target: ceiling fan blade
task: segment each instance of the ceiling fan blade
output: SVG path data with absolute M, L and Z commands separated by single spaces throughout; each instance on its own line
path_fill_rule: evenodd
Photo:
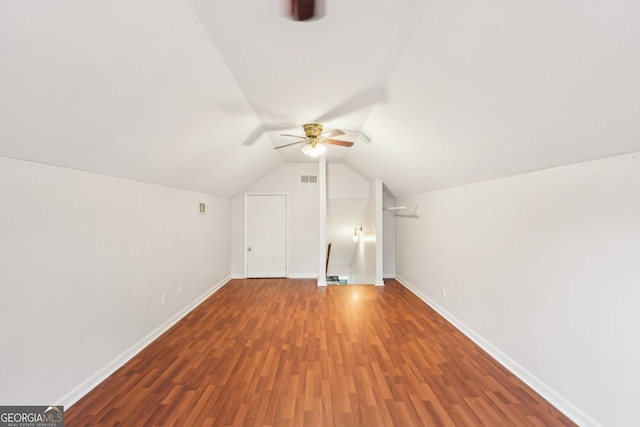
M 276 147 L 274 147 L 274 149 L 278 149 L 298 144 L 307 142 L 306 139 L 304 140 L 299 141 L 292 143 L 283 145 Z
M 359 131 L 358 135 L 363 138 L 366 143 L 371 143 L 371 137 L 368 136 L 365 132 L 361 131 Z
M 265 124 L 260 125 L 245 141 L 241 144 L 245 146 L 250 146 L 254 144 L 258 139 L 268 132 L 288 130 L 293 128 L 294 126 L 289 123 L 283 123 L 274 123 L 263 125 Z M 304 136 L 296 136 L 302 138 Z
M 337 140 L 333 139 L 327 139 L 325 142 L 325 143 L 333 145 L 337 145 L 346 147 L 350 147 L 354 145 L 354 143 L 353 142 Z
M 321 133 L 322 136 L 330 138 L 331 137 L 345 135 L 345 132 L 335 129 L 337 130 L 332 130 L 326 131 Z
M 317 122 L 325 122 L 348 115 L 357 111 L 363 110 L 367 108 L 371 109 L 375 104 L 387 102 L 387 95 L 384 87 L 371 87 L 360 92 L 354 95 L 349 99 L 336 106 L 321 116 L 316 118 Z
M 291 137 L 300 138 L 306 138 L 305 136 L 297 135 L 285 134 L 281 134 L 281 136 Z
M 255 143 L 265 132 L 263 127 L 262 126 L 258 126 L 258 128 L 253 131 L 243 142 L 242 145 L 247 146 L 249 146 Z

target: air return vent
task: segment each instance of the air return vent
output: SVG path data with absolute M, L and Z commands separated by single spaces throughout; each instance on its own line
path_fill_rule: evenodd
M 301 175 L 301 183 L 317 183 L 317 176 L 313 175 Z

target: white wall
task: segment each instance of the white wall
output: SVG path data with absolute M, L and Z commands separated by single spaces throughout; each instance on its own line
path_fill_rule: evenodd
M 364 226 L 354 252 L 351 271 L 351 283 L 356 284 L 376 284 L 376 181 L 372 180 L 369 184 L 369 192 L 370 196 L 364 214 L 362 224 Z
M 186 310 L 203 295 L 225 282 L 229 275 L 229 238 L 230 204 L 228 199 L 105 176 L 0 157 L 0 281 L 2 292 L 0 300 L 0 379 L 0 403 L 12 404 L 72 403 L 94 383 L 147 342 L 152 336 Z M 208 203 L 208 215 L 198 215 L 198 202 Z M 160 296 L 166 293 L 166 305 L 160 308 Z M 179 296 L 177 287 L 182 282 L 184 293 Z
M 370 196 L 370 181 L 355 172 L 347 166 L 343 164 L 327 164 L 327 195 L 328 199 L 368 199 Z
M 288 271 L 290 277 L 316 277 L 318 272 L 318 237 L 319 201 L 318 184 L 301 183 L 299 175 L 318 175 L 318 163 L 284 163 L 276 169 L 234 196 L 231 202 L 231 270 L 234 277 L 242 277 L 244 273 L 244 192 L 251 192 L 262 193 L 275 192 L 289 193 L 289 256 Z
M 581 425 L 640 426 L 640 413 L 636 410 L 640 387 L 640 341 L 638 331 L 640 318 L 640 154 L 633 154 L 563 167 L 404 198 L 398 201 L 408 207 L 419 205 L 419 229 L 413 219 L 397 218 L 397 276 L 475 339 Z M 441 299 L 441 287 L 446 290 L 446 299 Z

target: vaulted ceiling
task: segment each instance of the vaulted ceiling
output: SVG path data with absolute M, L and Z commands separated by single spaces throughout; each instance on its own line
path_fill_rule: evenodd
M 315 121 L 348 131 L 346 137 L 357 142 L 353 148 L 329 147 L 328 162 L 343 163 L 367 177 L 380 177 L 396 196 L 501 177 L 640 150 L 640 4 L 630 1 L 509 1 L 467 2 L 453 0 L 325 0 L 324 17 L 314 21 L 294 22 L 283 16 L 281 0 L 221 1 L 199 0 L 124 1 L 41 0 L 0 2 L 0 155 L 214 194 L 232 195 L 284 162 L 311 161 L 295 147 L 276 150 L 272 148 L 293 141 L 280 133 L 302 134 L 301 124 Z

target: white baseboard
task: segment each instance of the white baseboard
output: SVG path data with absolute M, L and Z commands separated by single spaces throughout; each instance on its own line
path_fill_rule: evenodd
M 287 278 L 296 279 L 315 279 L 318 277 L 317 273 L 292 273 L 287 275 Z M 235 273 L 237 274 L 231 274 L 230 278 L 233 279 L 243 279 L 247 278 L 243 274 L 239 274 Z
M 507 369 L 555 407 L 579 425 L 583 427 L 603 427 L 583 411 L 574 405 L 523 367 L 510 358 L 505 354 L 438 304 L 432 299 L 427 296 L 409 282 L 400 276 L 396 275 L 395 279 L 418 297 L 486 352 L 499 363 Z
M 103 381 L 130 360 L 141 351 L 178 322 L 210 296 L 218 290 L 230 280 L 232 276 L 227 276 L 189 304 L 153 331 L 144 337 L 113 360 L 97 372 L 91 376 L 60 399 L 55 400 L 66 408 L 70 407 Z
M 288 278 L 297 279 L 317 279 L 319 274 L 315 273 L 292 273 L 288 275 Z

